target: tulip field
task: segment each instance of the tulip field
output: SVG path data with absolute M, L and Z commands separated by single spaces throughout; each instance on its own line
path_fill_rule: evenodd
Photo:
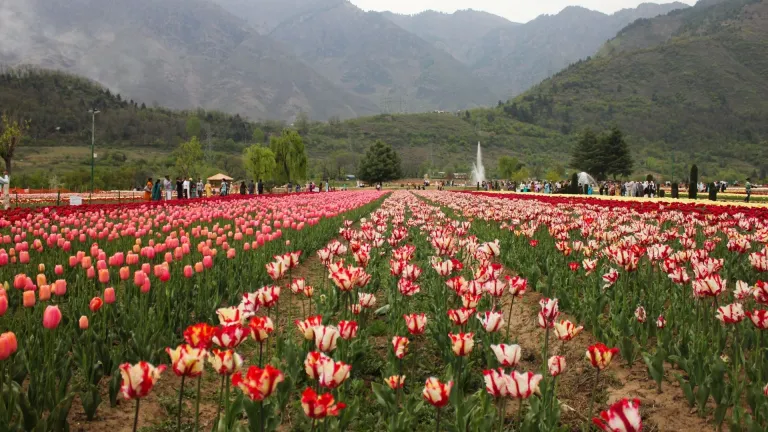
M 359 191 L 251 197 L 241 196 L 163 203 L 17 209 L 0 216 L 0 374 L 0 430 L 25 431 L 383 431 L 764 431 L 768 426 L 768 380 L 762 332 L 768 327 L 768 283 L 761 280 L 768 269 L 768 209 L 747 207 L 595 200 L 571 197 L 425 191 Z

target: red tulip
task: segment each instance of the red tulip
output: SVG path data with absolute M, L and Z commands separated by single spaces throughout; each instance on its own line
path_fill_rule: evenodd
M 496 356 L 497 360 L 503 368 L 513 368 L 517 366 L 521 358 L 521 347 L 518 345 L 509 345 L 501 344 L 499 345 L 491 345 L 491 348 Z
M 768 311 L 764 310 L 755 310 L 753 311 L 746 311 L 745 313 L 747 317 L 749 317 L 753 324 L 757 329 L 763 330 L 768 329 Z M 0 317 L 2 314 L 0 312 Z
M 196 377 L 202 374 L 204 367 L 204 362 L 208 352 L 204 349 L 195 348 L 189 345 L 182 344 L 175 349 L 165 348 L 170 358 L 173 372 L 178 376 Z
M 491 333 L 499 331 L 504 323 L 504 320 L 501 313 L 496 311 L 487 311 L 477 315 L 478 320 L 480 320 L 482 326 L 486 332 Z
M 82 330 L 87 330 L 89 327 L 89 321 L 87 316 L 81 316 L 79 320 L 79 328 Z
M 219 346 L 223 348 L 232 349 L 238 346 L 247 338 L 250 333 L 240 323 L 234 323 L 220 326 L 215 329 L 212 341 Z
M 338 416 L 339 412 L 347 406 L 341 402 L 336 403 L 333 396 L 329 393 L 324 394 L 318 397 L 316 393 L 312 388 L 308 387 L 302 394 L 301 402 L 305 415 L 313 419 L 322 419 L 328 416 Z
M 595 417 L 591 420 L 597 427 L 606 432 L 640 432 L 642 429 L 642 422 L 639 410 L 640 402 L 637 398 L 632 400 L 624 399 L 612 405 L 608 410 L 600 412 L 600 418 Z
M 455 355 L 460 356 L 465 356 L 470 354 L 473 348 L 474 344 L 474 333 L 461 333 L 457 334 L 449 333 L 449 337 L 452 343 L 452 349 Z
M 164 370 L 166 369 L 165 364 L 155 367 L 149 363 L 142 361 L 134 365 L 127 363 L 121 365 L 120 370 L 122 377 L 122 382 L 121 391 L 125 399 L 133 399 L 142 398 L 148 395 Z
M 206 323 L 199 323 L 187 327 L 183 334 L 186 343 L 194 348 L 209 350 L 212 344 L 212 339 L 214 335 L 216 328 Z
M 600 370 L 607 368 L 610 364 L 614 356 L 620 352 L 618 348 L 609 348 L 600 342 L 591 346 L 589 346 L 586 352 L 586 358 L 591 362 L 592 366 Z
M 95 297 L 90 301 L 89 306 L 90 311 L 94 313 L 96 312 L 102 307 L 103 303 L 102 299 L 99 297 Z
M 396 390 L 403 387 L 404 385 L 405 380 L 406 376 L 404 375 L 395 375 L 388 377 L 385 381 L 386 383 L 391 389 Z
M 306 358 L 304 362 L 305 371 L 310 379 L 317 380 L 319 377 L 322 370 L 322 365 L 327 361 L 332 361 L 330 357 L 327 356 L 321 352 L 317 351 L 313 351 L 308 353 Z
M 432 405 L 437 408 L 441 408 L 448 404 L 453 383 L 452 381 L 445 383 L 441 383 L 437 378 L 431 377 L 426 380 L 426 382 L 422 394 L 423 398 Z
M 393 336 L 392 343 L 395 355 L 399 359 L 403 359 L 407 353 L 408 349 L 409 341 L 406 337 L 398 336 Z
M 736 324 L 741 322 L 745 318 L 745 314 L 743 310 L 743 306 L 739 303 L 734 303 L 729 305 L 723 306 L 718 308 L 716 318 L 724 324 Z
M 552 356 L 548 361 L 548 366 L 549 372 L 551 376 L 555 377 L 561 374 L 565 369 L 566 365 L 566 361 L 565 357 L 561 356 Z
M 269 317 L 265 316 L 258 316 L 251 318 L 248 325 L 251 332 L 251 334 L 255 341 L 262 343 L 267 340 L 269 336 L 274 330 L 274 325 L 272 321 Z
M 484 370 L 483 372 L 486 390 L 489 394 L 495 398 L 503 397 L 507 397 L 509 393 L 510 376 L 506 375 L 502 368 L 497 370 Z
M 246 373 L 245 376 L 240 372 L 235 373 L 232 377 L 232 384 L 238 387 L 253 401 L 262 401 L 273 394 L 279 383 L 284 381 L 284 374 L 280 371 L 269 364 L 263 369 L 256 366 L 251 366 Z
M 516 371 L 513 371 L 510 376 L 509 394 L 512 398 L 521 399 L 528 399 L 533 393 L 539 394 L 539 383 L 543 377 L 539 374 L 535 374 L 532 372 L 520 373 Z
M 243 361 L 240 355 L 232 350 L 228 350 L 222 351 L 214 348 L 209 354 L 208 359 L 214 370 L 220 375 L 231 375 L 240 369 Z
M 343 320 L 338 323 L 338 328 L 341 338 L 345 340 L 349 340 L 355 337 L 357 333 L 358 327 L 357 322 L 353 321 L 347 321 Z
M 328 326 L 318 325 L 313 328 L 315 341 L 317 349 L 323 352 L 329 352 L 335 350 L 338 339 L 340 335 L 338 329 L 334 326 Z
M 475 313 L 475 309 L 471 309 L 463 307 L 462 309 L 448 310 L 447 312 L 449 319 L 456 325 L 460 326 L 464 326 L 468 321 L 471 316 Z
M 408 330 L 412 335 L 419 335 L 424 333 L 427 321 L 426 315 L 423 313 L 419 314 L 412 314 L 404 315 L 404 319 Z
M 319 369 L 318 379 L 320 386 L 330 389 L 338 388 L 349 376 L 351 366 L 342 362 L 337 362 L 329 358 L 321 362 Z
M 17 340 L 15 334 L 12 332 L 6 332 L 1 334 L 0 335 L 0 361 L 6 360 L 13 354 L 17 351 Z

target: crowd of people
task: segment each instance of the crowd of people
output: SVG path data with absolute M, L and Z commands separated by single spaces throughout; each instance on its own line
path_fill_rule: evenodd
M 236 186 L 231 182 L 224 180 L 218 189 L 214 188 L 210 181 L 203 183 L 200 177 L 196 182 L 193 178 L 185 179 L 178 177 L 173 182 L 167 174 L 164 178 L 159 178 L 154 181 L 149 177 L 144 188 L 144 199 L 147 201 L 155 201 L 179 199 L 190 199 L 217 196 L 226 196 L 237 192 L 237 189 L 233 190 Z M 264 184 L 260 179 L 257 184 L 252 180 L 246 185 L 245 181 L 240 182 L 239 191 L 241 195 L 258 193 L 259 194 L 264 194 Z

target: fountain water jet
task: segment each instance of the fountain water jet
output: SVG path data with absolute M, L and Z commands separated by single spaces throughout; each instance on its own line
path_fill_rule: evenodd
M 473 184 L 481 183 L 486 180 L 485 175 L 485 169 L 482 160 L 482 154 L 481 149 L 480 142 L 478 142 L 477 151 L 477 159 L 472 168 L 472 178 Z

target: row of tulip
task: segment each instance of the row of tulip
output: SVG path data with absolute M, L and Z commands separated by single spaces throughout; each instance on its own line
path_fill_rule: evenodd
M 100 382 L 109 376 L 109 402 L 115 406 L 119 392 L 130 398 L 147 392 L 162 369 L 149 366 L 167 360 L 166 347 L 175 346 L 191 320 L 205 322 L 215 319 L 217 306 L 240 298 L 247 287 L 266 283 L 270 276 L 260 269 L 276 254 L 294 263 L 303 252 L 318 248 L 334 235 L 342 216 L 359 217 L 378 205 L 382 193 L 370 191 L 357 193 L 226 199 L 173 203 L 31 210 L 7 212 L 0 220 L 0 236 L 5 247 L 0 250 L 0 276 L 7 281 L 0 294 L 0 420 L 12 430 L 66 430 L 73 400 L 78 396 L 88 419 L 94 418 L 101 403 Z M 239 336 L 228 331 L 216 336 L 224 344 Z M 235 361 L 210 350 L 219 363 Z M 187 358 L 186 350 L 174 350 L 170 357 Z
M 239 356 L 231 350 L 227 356 L 234 359 L 227 371 L 232 376 L 222 382 L 223 415 L 218 420 L 219 431 L 239 427 L 235 420 L 245 410 L 250 430 L 274 430 L 291 415 L 289 400 L 299 398 L 304 416 L 290 421 L 297 430 L 371 430 L 382 427 L 394 431 L 424 428 L 430 424 L 437 430 L 502 430 L 511 425 L 522 430 L 558 430 L 565 427 L 559 423 L 560 405 L 556 398 L 555 381 L 566 368 L 563 356 L 549 356 L 548 342 L 544 343 L 542 373 L 517 371 L 523 353 L 518 345 L 509 343 L 509 327 L 503 337 L 503 296 L 509 290 L 511 299 L 525 295 L 527 281 L 518 277 L 503 278 L 503 267 L 496 261 L 501 254 L 498 242 L 482 242 L 469 234 L 470 222 L 447 219 L 436 207 L 426 205 L 407 192 L 397 192 L 355 230 L 349 220 L 339 232 L 345 242 L 333 241 L 316 253 L 327 274 L 313 285 L 307 279 L 292 279 L 290 259 L 285 265 L 279 259 L 266 267 L 275 284 L 245 295 L 239 305 L 218 310 L 220 326 L 208 332 L 214 335 L 231 335 L 224 343 L 232 350 L 250 334 L 259 344 L 258 366 L 251 366 L 245 375 L 239 374 Z M 640 431 L 639 401 L 622 400 L 593 420 L 594 425 L 604 431 Z M 548 341 L 551 330 L 564 342 L 577 336 L 581 329 L 568 322 L 558 321 L 558 300 L 543 300 L 539 321 Z M 301 300 L 303 315 L 294 322 L 299 333 L 292 338 L 280 332 L 279 310 L 281 286 Z M 363 371 L 368 354 L 382 348 L 371 343 L 378 323 L 392 342 L 385 362 L 372 371 Z M 597 373 L 608 367 L 617 350 L 596 343 L 585 354 Z M 527 409 L 516 416 L 507 416 L 506 404 L 511 397 Z M 378 409 L 364 403 L 371 395 L 365 383 L 373 381 L 370 385 Z M 244 391 L 231 400 L 229 393 L 230 382 Z M 263 362 L 264 345 L 274 348 L 275 354 Z M 432 416 L 425 414 L 425 402 L 437 408 Z M 409 390 L 413 381 L 426 383 L 415 392 Z M 378 300 L 385 299 L 385 306 L 374 311 Z M 304 298 L 309 299 L 309 314 L 303 306 Z M 317 308 L 314 316 L 311 311 L 313 297 Z M 425 371 L 420 366 L 429 358 Z
M 765 430 L 768 409 L 763 331 L 768 327 L 768 284 L 760 279 L 768 267 L 768 227 L 760 209 L 728 207 L 665 206 L 654 203 L 614 203 L 562 198 L 520 199 L 514 196 L 423 192 L 422 196 L 442 206 L 447 212 L 475 220 L 472 231 L 478 235 L 495 236 L 509 246 L 500 257 L 501 262 L 515 265 L 519 273 L 535 283 L 533 287 L 548 296 L 558 295 L 561 306 L 570 312 L 601 340 L 619 347 L 622 357 L 630 365 L 641 358 L 661 392 L 665 374 L 677 378 L 689 403 L 702 416 L 711 415 L 715 425 L 721 425 L 727 419 L 729 427 L 741 430 Z M 670 365 L 683 372 L 670 371 Z

